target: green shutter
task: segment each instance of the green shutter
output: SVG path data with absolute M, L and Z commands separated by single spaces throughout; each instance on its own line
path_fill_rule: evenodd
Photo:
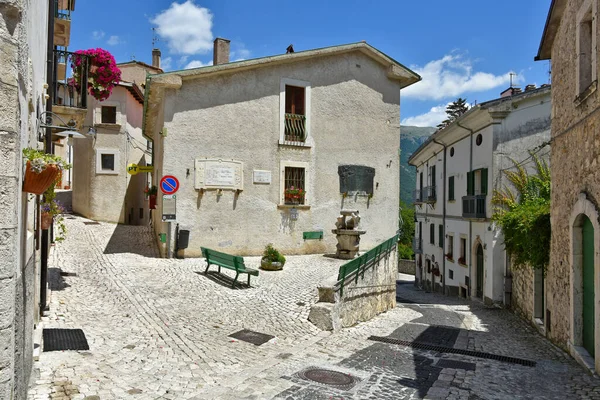
M 473 195 L 473 180 L 474 176 L 473 172 L 467 172 L 467 195 Z
M 482 169 L 481 170 L 481 194 L 483 195 L 487 195 L 488 179 L 488 169 L 486 168 Z
M 449 185 L 448 183 L 449 191 L 448 196 L 449 200 L 455 200 L 454 193 L 454 177 L 452 176 L 453 177 L 449 177 Z

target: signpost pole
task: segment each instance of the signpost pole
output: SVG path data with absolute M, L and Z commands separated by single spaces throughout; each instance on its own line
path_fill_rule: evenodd
M 170 259 L 172 255 L 171 252 L 171 224 L 170 220 L 167 224 L 167 237 L 166 241 L 167 249 L 167 258 Z

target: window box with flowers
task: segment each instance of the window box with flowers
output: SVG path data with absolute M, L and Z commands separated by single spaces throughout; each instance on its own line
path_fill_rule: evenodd
M 110 96 L 115 85 L 119 84 L 121 77 L 121 72 L 117 65 L 115 60 L 111 53 L 101 48 L 81 50 L 76 51 L 71 64 L 73 71 L 73 76 L 67 82 L 79 92 L 81 92 L 82 81 L 81 77 L 87 72 L 88 81 L 87 82 L 87 87 L 89 94 L 100 101 L 104 101 Z M 89 67 L 86 61 L 86 57 L 81 56 L 86 56 L 90 59 Z M 87 66 L 87 71 L 84 70 Z
M 466 264 L 467 266 L 466 261 L 464 257 L 461 257 L 458 259 L 458 263 L 464 266 L 466 266 Z
M 284 201 L 286 205 L 303 205 L 305 202 L 305 197 L 306 191 L 301 188 L 296 188 L 293 186 L 285 189 L 284 192 Z
M 454 262 L 453 254 L 449 253 L 448 253 L 446 254 L 445 255 L 446 259 L 449 261 Z

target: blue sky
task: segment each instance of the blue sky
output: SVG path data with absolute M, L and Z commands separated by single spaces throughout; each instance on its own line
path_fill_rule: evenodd
M 253 58 L 284 53 L 287 46 L 292 43 L 297 51 L 364 40 L 422 75 L 423 81 L 402 92 L 401 119 L 403 124 L 433 126 L 444 119 L 444 106 L 458 97 L 466 97 L 469 103 L 480 102 L 499 97 L 499 93 L 509 86 L 509 73 L 515 72 L 517 85 L 548 83 L 548 62 L 534 62 L 551 0 L 455 1 L 355 0 L 335 1 L 324 0 L 295 2 L 284 0 L 257 0 L 252 2 L 229 0 L 183 0 L 173 1 L 161 0 L 129 1 L 104 0 L 100 2 L 78 1 L 73 16 L 70 51 L 99 47 L 111 51 L 119 63 L 134 59 L 150 63 L 153 33 L 152 28 L 157 28 L 158 44 L 162 51 L 163 68 L 171 70 L 208 65 L 212 60 L 212 41 L 216 36 L 231 39 L 232 60 Z

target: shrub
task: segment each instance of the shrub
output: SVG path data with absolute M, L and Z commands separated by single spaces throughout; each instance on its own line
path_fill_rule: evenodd
M 285 257 L 276 249 L 275 249 L 271 243 L 266 246 L 264 251 L 263 254 L 263 259 L 270 262 L 279 262 L 283 265 L 286 261 Z

